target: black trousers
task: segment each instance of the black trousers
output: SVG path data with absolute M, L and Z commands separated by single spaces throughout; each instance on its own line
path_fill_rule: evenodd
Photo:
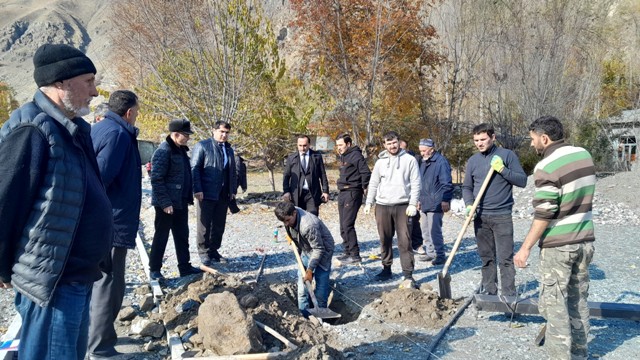
M 198 219 L 197 234 L 198 252 L 201 260 L 209 260 L 218 256 L 218 250 L 221 246 L 222 239 L 225 229 L 227 213 L 229 202 L 229 197 L 227 192 L 223 191 L 219 200 L 207 200 L 197 201 L 197 215 Z
M 314 199 L 310 191 L 306 190 L 302 190 L 298 199 L 297 206 L 304 210 L 317 216 L 319 216 L 319 208 L 316 204 Z
M 500 271 L 500 279 L 501 295 L 506 296 L 512 296 L 516 295 L 515 277 L 515 270 L 513 262 L 514 253 L 513 224 L 511 213 L 503 215 L 484 215 L 476 216 L 474 223 L 474 228 L 476 236 L 478 252 L 482 262 L 482 284 L 484 292 L 493 295 L 497 294 L 498 274 L 498 267 Z
M 360 257 L 360 251 L 356 232 L 355 228 L 355 224 L 359 210 L 363 200 L 363 190 L 344 190 L 339 193 L 338 198 L 338 206 L 341 236 L 343 240 L 344 254 L 354 257 Z
M 178 263 L 178 268 L 180 272 L 187 270 L 191 267 L 190 260 L 190 256 L 188 238 L 189 240 L 188 215 L 188 206 L 186 205 L 181 209 L 174 208 L 173 214 L 166 214 L 161 207 L 155 207 L 156 214 L 154 223 L 155 229 L 149 260 L 149 265 L 150 271 L 160 271 L 162 266 L 163 258 L 168 240 L 170 230 L 172 234 Z
M 411 235 L 411 241 L 413 250 L 417 250 L 423 243 L 422 234 L 420 224 L 420 212 L 419 210 L 415 216 L 409 218 Z
M 104 261 L 101 266 L 102 278 L 93 284 L 92 297 L 90 305 L 90 320 L 88 342 L 88 347 L 89 353 L 96 355 L 111 356 L 116 352 L 115 348 L 118 338 L 115 328 L 114 322 L 121 308 L 126 286 L 125 279 L 127 248 L 112 247 L 111 252 Z

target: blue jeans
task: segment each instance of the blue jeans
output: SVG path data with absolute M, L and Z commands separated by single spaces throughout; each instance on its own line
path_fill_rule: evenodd
M 318 306 L 321 308 L 326 308 L 330 291 L 330 273 L 331 269 L 325 270 L 319 266 L 314 270 L 315 288 L 314 293 L 318 302 Z M 310 307 L 309 300 L 304 281 L 304 275 L 298 271 L 298 305 L 300 310 L 304 315 L 308 315 L 306 310 Z M 302 255 L 302 261 L 306 269 L 308 265 L 309 259 L 307 255 Z
M 92 283 L 83 284 L 75 283 L 71 284 L 59 283 L 48 306 L 44 307 L 39 306 L 25 296 L 16 291 L 15 306 L 22 319 L 20 342 L 18 352 L 20 360 L 70 360 L 74 359 L 83 360 L 87 351 L 89 316 L 89 307 L 92 290 Z

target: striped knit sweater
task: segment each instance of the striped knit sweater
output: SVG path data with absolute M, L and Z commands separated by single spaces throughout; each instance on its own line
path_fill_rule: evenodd
M 532 202 L 534 207 L 534 218 L 550 221 L 539 242 L 539 246 L 543 248 L 556 247 L 576 243 L 595 240 L 592 216 L 592 203 L 594 195 L 596 181 L 594 164 L 590 153 L 584 149 L 566 144 L 561 140 L 544 149 L 543 159 L 534 168 L 535 194 Z

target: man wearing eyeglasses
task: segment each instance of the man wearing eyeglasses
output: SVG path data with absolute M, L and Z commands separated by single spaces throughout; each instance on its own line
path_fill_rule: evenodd
M 227 140 L 232 126 L 227 121 L 219 120 L 214 125 L 213 138 L 203 140 L 196 144 L 193 150 L 191 165 L 193 181 L 193 189 L 194 195 L 197 200 L 197 209 L 198 225 L 197 230 L 198 252 L 203 265 L 210 266 L 212 262 L 226 262 L 219 252 L 225 227 L 227 213 L 231 200 L 235 199 L 237 191 L 237 176 L 234 152 Z
M 200 273 L 200 270 L 191 266 L 189 248 L 188 205 L 193 205 L 192 178 L 187 144 L 192 133 L 189 120 L 183 119 L 174 119 L 169 124 L 170 134 L 153 154 L 151 175 L 152 195 L 151 203 L 155 208 L 156 215 L 154 223 L 155 231 L 149 261 L 150 275 L 151 279 L 164 279 L 161 272 L 162 262 L 170 231 L 172 232 L 178 263 L 178 269 L 181 277 Z

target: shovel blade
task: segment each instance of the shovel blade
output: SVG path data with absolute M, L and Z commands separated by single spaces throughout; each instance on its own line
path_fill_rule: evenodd
M 438 277 L 439 293 L 440 297 L 443 298 L 451 299 L 452 297 L 450 284 L 451 280 L 449 273 L 442 277 L 442 273 L 438 273 Z
M 337 313 L 333 311 L 328 308 L 310 308 L 306 310 L 312 315 L 321 319 L 328 319 L 341 318 L 341 314 Z

